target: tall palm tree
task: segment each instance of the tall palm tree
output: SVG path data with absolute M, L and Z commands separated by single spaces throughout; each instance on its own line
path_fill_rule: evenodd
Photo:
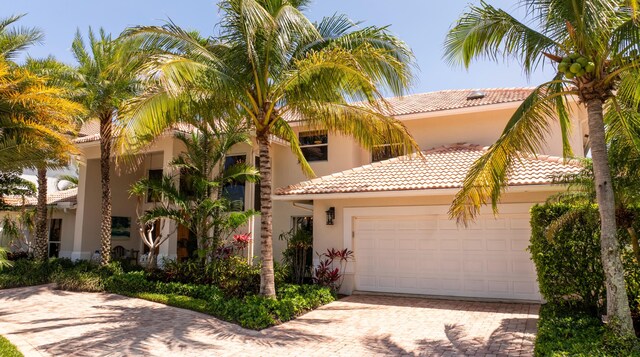
M 471 5 L 450 30 L 445 41 L 445 57 L 452 62 L 467 67 L 475 59 L 485 57 L 496 60 L 512 58 L 520 62 L 525 73 L 529 74 L 545 64 L 554 66 L 559 71 L 551 80 L 536 87 L 515 112 L 498 140 L 471 168 L 451 207 L 450 215 L 465 223 L 477 215 L 481 206 L 491 201 L 496 212 L 498 199 L 506 186 L 509 166 L 522 155 L 535 154 L 541 150 L 552 123 L 560 122 L 565 156 L 571 155 L 568 137 L 570 127 L 569 102 L 576 98 L 586 107 L 597 200 L 601 222 L 601 249 L 607 289 L 607 315 L 618 324 L 620 333 L 632 333 L 633 329 L 625 286 L 619 246 L 616 236 L 615 203 L 605 139 L 605 120 L 608 127 L 620 129 L 620 133 L 632 138 L 628 129 L 639 123 L 637 111 L 619 109 L 616 96 L 628 96 L 631 103 L 638 103 L 640 97 L 637 88 L 640 82 L 638 54 L 640 43 L 639 13 L 636 1 L 590 0 L 519 0 L 519 4 L 527 11 L 529 23 L 520 21 L 504 11 L 482 1 L 479 6 Z
M 12 166 L 11 170 L 21 170 L 27 158 L 37 156 L 37 152 L 25 149 L 24 144 L 26 139 L 19 134 L 38 129 L 25 122 L 20 123 L 20 127 L 16 126 L 15 120 L 10 121 L 15 125 L 9 125 L 9 116 L 15 116 L 13 107 L 16 103 L 11 100 L 11 96 L 15 95 L 19 83 L 27 78 L 20 78 L 17 73 L 12 73 L 12 68 L 16 65 L 13 61 L 20 53 L 30 46 L 41 42 L 44 36 L 38 28 L 14 27 L 15 23 L 25 15 L 14 15 L 0 19 L 0 59 L 3 63 L 0 66 L 0 115 L 4 116 L 0 121 L 0 165 L 0 169 L 8 171 L 8 166 Z M 20 152 L 21 156 L 16 156 L 15 152 Z
M 214 101 L 231 117 L 244 117 L 255 131 L 260 156 L 261 248 L 261 277 L 260 294 L 275 298 L 272 239 L 272 180 L 270 139 L 274 136 L 286 141 L 307 175 L 312 176 L 313 172 L 302 153 L 297 136 L 288 119 L 296 118 L 311 127 L 351 136 L 366 149 L 387 142 L 402 143 L 408 152 L 417 151 L 417 145 L 401 122 L 383 114 L 386 103 L 382 96 L 385 90 L 397 95 L 403 94 L 412 80 L 413 55 L 407 45 L 392 35 L 386 27 L 360 27 L 342 14 L 327 17 L 314 24 L 303 14 L 309 0 L 223 0 L 219 4 L 222 17 L 218 36 L 204 40 L 170 22 L 163 26 L 145 26 L 128 29 L 123 36 L 140 42 L 142 48 L 153 50 L 145 69 L 147 76 L 158 79 L 162 85 L 160 90 L 148 94 L 130 118 L 137 123 L 131 126 L 132 132 L 149 132 L 149 126 L 162 130 L 172 123 L 166 119 L 183 96 Z M 367 104 L 354 105 L 354 101 L 363 101 Z
M 88 48 L 86 47 L 81 33 L 77 32 L 72 44 L 72 50 L 78 64 L 77 68 L 80 78 L 81 100 L 85 107 L 88 114 L 87 120 L 98 120 L 100 125 L 100 161 L 101 183 L 101 223 L 100 227 L 101 247 L 101 264 L 108 264 L 110 259 L 111 241 L 111 200 L 110 177 L 113 131 L 113 123 L 117 117 L 118 109 L 123 102 L 135 94 L 137 90 L 137 83 L 132 66 L 134 62 L 123 61 L 121 56 L 122 44 L 115 41 L 102 29 L 95 33 L 89 28 L 88 35 Z
M 60 112 L 56 121 L 47 121 L 43 118 L 26 116 L 28 120 L 39 122 L 45 127 L 60 134 L 64 142 L 59 142 L 54 146 L 37 144 L 40 151 L 41 157 L 32 163 L 36 167 L 37 177 L 37 197 L 35 231 L 35 259 L 43 260 L 48 257 L 47 212 L 47 172 L 48 168 L 64 167 L 69 163 L 70 155 L 77 152 L 71 140 L 75 136 L 78 120 L 78 116 L 81 112 L 81 105 L 72 101 L 69 97 L 73 96 L 75 75 L 75 71 L 70 67 L 55 60 L 52 56 L 44 59 L 35 59 L 29 58 L 22 67 L 37 76 L 45 87 L 57 90 L 58 100 L 68 108 L 67 113 Z

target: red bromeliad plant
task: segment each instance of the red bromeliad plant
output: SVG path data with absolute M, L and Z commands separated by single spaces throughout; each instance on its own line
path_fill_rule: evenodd
M 332 248 L 327 250 L 327 252 L 318 255 L 321 260 L 319 265 L 314 269 L 313 280 L 316 284 L 329 287 L 336 293 L 338 293 L 344 281 L 344 274 L 349 261 L 353 260 L 353 251 L 348 249 L 338 250 Z

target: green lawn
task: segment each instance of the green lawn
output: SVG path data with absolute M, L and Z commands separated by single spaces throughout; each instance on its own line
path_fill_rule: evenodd
M 10 342 L 5 338 L 1 336 L 0 337 L 0 356 L 7 357 L 23 357 L 23 354 Z

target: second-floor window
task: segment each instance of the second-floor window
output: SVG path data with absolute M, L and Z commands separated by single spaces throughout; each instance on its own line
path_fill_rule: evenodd
M 319 161 L 328 161 L 328 138 L 327 131 L 310 131 L 308 132 L 300 132 L 299 137 L 300 147 L 305 158 L 308 162 Z
M 161 182 L 162 181 L 163 171 L 162 169 L 151 169 L 153 170 L 148 170 L 148 177 L 149 181 L 157 182 Z M 158 202 L 162 199 L 161 198 L 159 194 L 153 194 L 150 188 L 147 193 L 147 202 Z
M 234 182 L 225 184 L 223 188 L 223 197 L 229 200 L 230 205 L 232 211 L 245 211 L 245 191 L 246 187 L 245 182 L 235 181 Z M 235 164 L 246 163 L 246 155 L 230 155 L 225 158 L 224 168 L 227 169 Z

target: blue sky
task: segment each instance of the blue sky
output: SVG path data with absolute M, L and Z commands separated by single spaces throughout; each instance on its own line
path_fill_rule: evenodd
M 418 63 L 417 82 L 410 92 L 415 93 L 446 89 L 527 86 L 542 82 L 551 77 L 550 73 L 537 72 L 528 80 L 516 62 L 495 64 L 491 62 L 479 62 L 472 65 L 469 70 L 451 66 L 442 59 L 442 46 L 446 32 L 464 10 L 468 3 L 479 2 L 464 0 L 432 1 L 422 0 L 397 0 L 393 1 L 371 0 L 316 0 L 306 12 L 313 21 L 335 13 L 345 13 L 353 20 L 364 21 L 363 25 L 391 25 L 391 31 L 408 43 L 415 53 Z M 28 13 L 20 22 L 21 25 L 40 27 L 46 34 L 45 44 L 30 49 L 28 54 L 34 57 L 43 57 L 50 54 L 67 63 L 74 63 L 69 49 L 72 39 L 77 28 L 85 33 L 89 26 L 102 27 L 116 35 L 128 26 L 159 24 L 168 17 L 184 28 L 199 30 L 204 35 L 212 34 L 219 19 L 216 0 L 114 0 L 106 1 L 84 0 L 22 0 L 4 2 L 1 17 L 13 14 Z M 487 0 L 490 4 L 510 10 L 522 18 L 522 12 L 509 0 Z

